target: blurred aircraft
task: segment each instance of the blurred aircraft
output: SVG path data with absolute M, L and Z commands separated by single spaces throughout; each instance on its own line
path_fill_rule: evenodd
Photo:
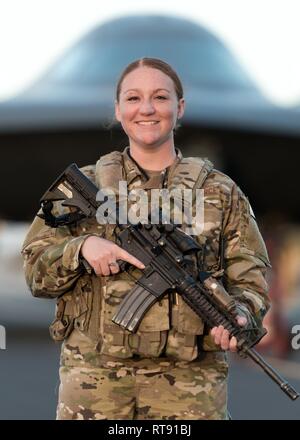
M 39 79 L 24 92 L 12 99 L 0 104 L 0 138 L 3 168 L 1 175 L 2 186 L 7 187 L 7 196 L 0 206 L 0 217 L 30 219 L 37 208 L 40 195 L 64 167 L 74 161 L 81 165 L 95 162 L 98 156 L 114 149 L 122 149 L 126 144 L 126 139 L 119 128 L 112 128 L 114 91 L 119 74 L 129 62 L 144 56 L 160 58 L 170 63 L 181 77 L 185 92 L 186 112 L 182 122 L 183 128 L 176 136 L 177 146 L 184 145 L 184 153 L 215 155 L 223 160 L 222 166 L 248 188 L 253 195 L 260 191 L 260 186 L 273 178 L 277 168 L 286 165 L 282 157 L 270 175 L 265 171 L 270 169 L 269 159 L 276 157 L 287 144 L 298 146 L 300 137 L 299 113 L 277 107 L 266 99 L 233 55 L 217 37 L 203 27 L 188 20 L 170 16 L 144 15 L 122 17 L 103 24 L 91 31 L 76 43 Z M 265 197 L 258 198 L 258 209 L 263 211 L 269 201 L 269 194 Z M 251 166 L 255 168 L 256 183 L 253 183 L 253 170 L 244 155 L 251 157 Z M 300 215 L 298 206 L 295 213 Z

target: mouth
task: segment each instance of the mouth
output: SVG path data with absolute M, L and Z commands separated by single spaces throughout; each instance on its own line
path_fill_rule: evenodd
M 159 121 L 136 121 L 137 126 L 138 125 L 145 126 L 150 126 L 155 125 L 159 123 Z

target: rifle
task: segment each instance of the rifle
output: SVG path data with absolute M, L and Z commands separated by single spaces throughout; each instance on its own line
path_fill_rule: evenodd
M 222 284 L 209 273 L 201 271 L 195 271 L 194 258 L 201 249 L 197 242 L 179 228 L 172 224 L 162 224 L 156 225 L 139 223 L 122 225 L 116 224 L 119 231 L 116 236 L 121 247 L 144 263 L 145 267 L 140 278 L 136 280 L 136 284 L 121 303 L 117 312 L 112 318 L 113 322 L 132 332 L 136 331 L 144 315 L 154 303 L 170 292 L 175 292 L 181 295 L 183 299 L 198 316 L 210 327 L 221 325 L 229 331 L 230 336 L 235 336 L 237 340 L 237 352 L 242 357 L 249 357 L 264 370 L 267 375 L 293 400 L 297 399 L 299 395 L 297 391 L 266 362 L 253 348 L 266 333 L 265 329 L 260 329 L 256 326 L 244 329 L 237 324 L 236 317 L 239 312 L 238 307 L 233 297 L 228 294 Z M 96 200 L 99 189 L 78 168 L 76 164 L 71 164 L 55 181 L 40 200 L 43 214 L 38 214 L 48 226 L 55 227 L 74 224 L 86 218 L 94 217 L 100 204 Z M 63 200 L 62 205 L 77 209 L 76 211 L 56 217 L 52 214 L 53 202 Z M 129 263 L 122 261 L 118 261 L 121 270 L 130 271 Z M 89 264 L 84 260 L 86 269 L 91 273 Z

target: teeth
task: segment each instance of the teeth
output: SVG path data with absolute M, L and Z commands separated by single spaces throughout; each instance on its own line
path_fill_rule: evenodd
M 157 123 L 159 121 L 140 121 L 142 122 L 137 122 L 138 124 L 143 125 L 153 125 Z

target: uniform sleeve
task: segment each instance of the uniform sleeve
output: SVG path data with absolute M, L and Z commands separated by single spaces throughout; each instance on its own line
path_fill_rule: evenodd
M 266 272 L 268 267 L 271 267 L 264 242 L 258 227 L 248 200 L 236 184 L 232 190 L 228 208 L 224 224 L 224 279 L 227 290 L 230 294 L 235 296 L 242 310 L 252 318 L 254 318 L 256 325 L 261 326 L 262 320 L 270 305 L 268 294 L 268 286 L 266 280 Z
M 36 216 L 27 234 L 21 250 L 24 261 L 24 269 L 26 282 L 34 297 L 54 298 L 62 294 L 71 289 L 73 285 L 82 274 L 84 270 L 80 263 L 79 256 L 81 248 L 85 240 L 90 234 L 74 237 L 67 226 L 56 228 L 51 228 L 45 225 L 43 220 Z
M 68 226 L 64 226 L 56 228 L 52 228 L 45 225 L 44 220 L 36 216 L 27 234 L 23 244 L 21 252 L 24 260 L 24 269 L 26 282 L 34 297 L 54 298 L 59 296 L 70 290 L 77 281 L 86 271 L 80 261 L 80 250 L 85 240 L 91 235 L 102 236 L 104 232 L 104 226 L 100 229 L 97 224 L 97 233 L 94 233 L 93 228 L 88 230 L 84 227 L 72 227 L 72 231 Z M 88 165 L 79 169 L 95 184 L 95 165 Z M 55 216 L 68 213 L 70 208 L 63 207 L 61 202 L 54 202 L 53 213 Z

